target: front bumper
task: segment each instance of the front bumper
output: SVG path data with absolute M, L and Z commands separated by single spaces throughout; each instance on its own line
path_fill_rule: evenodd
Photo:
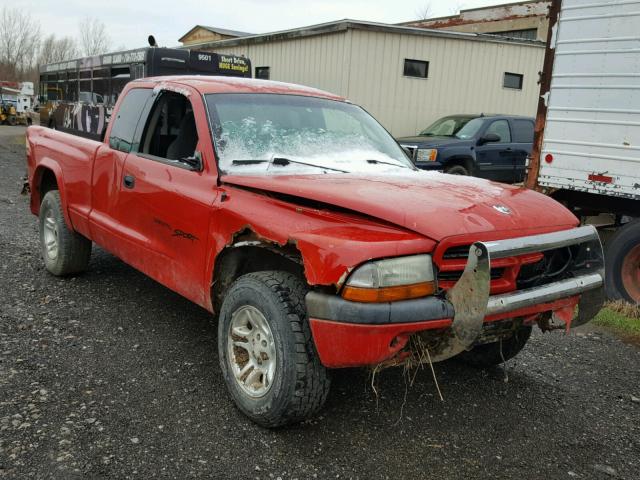
M 415 162 L 415 166 L 420 169 L 433 171 L 434 170 L 439 171 L 443 170 L 443 164 L 438 161 L 430 161 L 426 162 Z
M 476 242 L 471 246 L 465 270 L 456 284 L 442 297 L 436 296 L 413 300 L 379 304 L 370 304 L 347 301 L 338 296 L 309 291 L 306 298 L 307 308 L 314 340 L 322 363 L 330 368 L 376 364 L 392 357 L 404 347 L 413 332 L 442 328 L 447 340 L 433 357 L 435 361 L 449 358 L 471 347 L 481 334 L 484 323 L 506 318 L 527 317 L 546 312 L 572 312 L 579 301 L 579 312 L 577 318 L 567 320 L 567 326 L 586 323 L 597 313 L 603 304 L 604 262 L 602 249 L 596 229 L 590 225 L 569 230 L 493 242 Z M 491 259 L 510 257 L 537 252 L 542 252 L 571 246 L 575 251 L 571 276 L 561 280 L 535 287 L 493 296 L 489 295 L 490 285 Z

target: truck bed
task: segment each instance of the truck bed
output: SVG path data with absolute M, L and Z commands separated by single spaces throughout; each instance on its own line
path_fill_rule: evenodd
M 103 144 L 97 141 L 39 126 L 32 126 L 27 129 L 28 156 L 27 161 L 29 181 L 31 185 L 39 182 L 40 169 L 47 168 L 55 172 L 58 178 L 58 187 L 64 201 L 68 208 L 69 219 L 74 228 L 88 237 L 88 218 L 92 203 L 91 187 L 92 183 L 93 162 L 97 151 Z M 31 211 L 36 214 L 39 207 L 40 198 L 32 196 Z

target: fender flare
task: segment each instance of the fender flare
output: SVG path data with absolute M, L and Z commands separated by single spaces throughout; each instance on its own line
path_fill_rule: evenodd
M 56 161 L 50 158 L 43 158 L 38 164 L 34 173 L 31 189 L 31 210 L 34 215 L 39 215 L 40 206 L 42 199 L 40 189 L 40 183 L 43 175 L 46 170 L 50 170 L 55 177 L 59 192 L 63 209 L 63 215 L 68 228 L 75 232 L 68 210 L 67 194 L 61 167 Z

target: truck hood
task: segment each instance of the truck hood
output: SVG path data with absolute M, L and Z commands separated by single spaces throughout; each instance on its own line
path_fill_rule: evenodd
M 416 146 L 420 148 L 434 148 L 446 146 L 473 143 L 473 140 L 467 139 L 462 139 L 450 136 L 418 136 L 414 137 L 404 137 L 395 139 L 402 145 L 407 145 Z
M 552 230 L 577 226 L 578 220 L 569 210 L 547 196 L 522 188 L 510 186 L 475 178 L 420 171 L 397 175 L 376 176 L 357 174 L 330 174 L 251 176 L 227 175 L 222 178 L 223 183 L 307 199 L 347 209 L 394 224 L 438 241 L 450 236 L 468 234 L 507 231 L 513 236 L 513 230 Z

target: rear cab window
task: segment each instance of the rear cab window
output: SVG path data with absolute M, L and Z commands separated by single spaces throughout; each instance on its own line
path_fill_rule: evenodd
M 116 117 L 111 120 L 113 123 L 109 138 L 109 146 L 113 149 L 128 153 L 136 148 L 135 135 L 137 126 L 148 102 L 152 95 L 152 89 L 148 88 L 136 88 L 129 91 L 126 95 L 118 110 Z

